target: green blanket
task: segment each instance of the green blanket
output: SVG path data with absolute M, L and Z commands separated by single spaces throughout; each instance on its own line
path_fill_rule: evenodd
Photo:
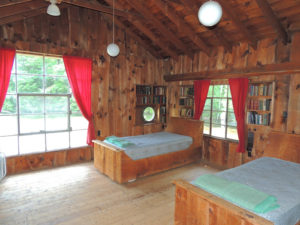
M 208 174 L 201 176 L 196 179 L 191 183 L 200 187 L 225 199 L 242 207 L 253 211 L 257 213 L 266 213 L 270 211 L 279 207 L 277 203 L 277 199 L 273 196 L 267 194 L 248 186 L 237 182 L 232 182 L 225 179 L 212 174 Z
M 109 143 L 113 144 L 119 147 L 125 148 L 127 147 L 134 146 L 135 144 L 126 140 L 120 138 L 115 136 L 108 136 L 110 137 L 106 137 L 105 140 Z

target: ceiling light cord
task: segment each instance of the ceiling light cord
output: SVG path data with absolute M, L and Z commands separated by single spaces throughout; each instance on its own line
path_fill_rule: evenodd
M 113 44 L 115 42 L 114 39 L 114 31 L 115 33 L 114 24 L 114 14 L 115 10 L 114 6 L 115 4 L 115 0 L 113 0 Z

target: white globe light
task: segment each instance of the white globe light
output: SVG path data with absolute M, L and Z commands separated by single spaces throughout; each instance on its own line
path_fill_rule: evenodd
M 47 14 L 51 15 L 52 16 L 60 16 L 60 11 L 57 5 L 56 4 L 57 1 L 55 0 L 50 0 L 50 4 L 51 3 L 48 7 L 47 10 Z
M 111 57 L 115 57 L 119 55 L 120 51 L 120 50 L 117 44 L 113 43 L 112 43 L 108 45 L 107 48 L 107 52 Z
M 208 26 L 208 27 L 216 25 L 220 20 L 222 16 L 222 8 L 220 4 L 218 2 L 214 1 L 207 1 L 201 6 L 198 12 L 198 16 L 200 23 L 204 25 L 204 26 Z

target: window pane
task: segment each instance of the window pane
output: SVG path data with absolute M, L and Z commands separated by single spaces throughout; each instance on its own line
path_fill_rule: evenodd
M 73 95 L 72 96 L 70 99 L 70 108 L 71 112 L 80 112 L 80 110 Z
M 59 75 L 66 76 L 65 68 L 64 63 L 62 58 L 49 57 L 45 57 L 45 71 L 46 75 Z
M 54 77 L 48 76 L 44 79 L 46 79 L 46 82 L 45 93 L 50 94 L 66 94 L 71 93 L 71 91 L 67 77 Z
M 211 110 L 211 103 L 212 99 L 206 99 L 205 106 L 204 105 L 204 110 Z
M 205 122 L 210 123 L 210 111 L 203 111 L 202 115 L 201 116 L 201 120 L 203 120 Z
M 212 123 L 226 125 L 226 112 L 213 112 L 212 115 Z
M 11 76 L 8 89 L 7 94 L 16 94 L 16 78 L 14 74 L 11 74 Z
M 42 75 L 43 73 L 43 58 L 44 57 L 40 56 L 25 54 L 17 54 L 17 73 L 19 74 L 23 74 Z
M 79 131 L 74 131 L 70 132 L 71 142 L 71 147 L 78 147 L 85 146 L 87 145 L 86 141 L 87 137 L 87 130 L 81 130 Z
M 211 85 L 210 84 L 208 93 L 207 97 L 213 97 L 213 87 L 215 86 Z
M 225 126 L 222 125 L 212 124 L 212 134 L 210 135 L 218 137 L 225 138 Z
M 18 87 L 18 93 L 43 93 L 43 77 L 41 76 L 26 76 L 18 75 L 17 78 L 18 84 L 17 89 Z
M 203 130 L 204 134 L 210 134 L 210 124 L 208 123 L 204 123 L 204 132 Z
M 17 113 L 16 102 L 16 96 L 14 95 L 6 95 L 6 98 L 3 105 L 2 109 L 1 114 L 15 114 Z
M 0 136 L 13 135 L 17 135 L 18 133 L 17 116 L 0 116 Z M 1 153 L 1 149 L 0 151 Z
M 237 124 L 234 113 L 229 112 L 228 115 L 228 125 L 233 126 L 237 126 Z
M 56 150 L 69 148 L 69 133 L 67 132 L 63 132 L 61 133 L 54 133 L 48 134 L 46 135 L 47 141 L 47 151 L 51 151 Z
M 213 111 L 226 111 L 227 103 L 227 99 L 213 99 Z
M 7 157 L 9 156 L 13 156 L 18 155 L 18 137 L 16 136 L 11 136 L 7 137 L 0 137 L 0 152 L 3 152 Z
M 231 98 L 232 98 L 230 87 L 228 84 L 228 97 Z
M 64 130 L 68 130 L 68 114 L 49 114 L 51 115 L 46 115 L 46 127 L 47 131 L 53 131 Z
M 20 112 L 21 114 L 28 113 L 44 113 L 44 97 L 40 96 L 21 96 L 19 97 L 20 105 Z
M 16 60 L 16 56 L 13 63 L 12 71 L 11 72 L 12 74 L 15 73 L 15 68 L 16 64 L 15 66 Z
M 31 135 L 21 136 L 19 137 L 20 145 L 20 154 L 26 154 L 33 153 L 44 152 L 45 150 L 45 135 L 43 134 L 40 134 L 36 135 Z
M 46 113 L 67 113 L 68 111 L 68 97 L 63 97 L 51 96 L 47 96 L 46 99 Z
M 87 129 L 88 127 L 88 121 L 80 114 L 72 114 L 71 117 L 71 124 L 72 130 L 83 129 Z
M 233 112 L 234 112 L 232 101 L 231 99 L 229 100 L 228 101 L 228 111 Z
M 235 127 L 227 127 L 227 138 L 234 139 L 234 140 L 238 140 L 237 128 Z
M 227 91 L 228 85 L 214 85 L 214 88 L 213 93 L 214 97 L 227 97 Z
M 42 115 L 20 115 L 20 132 L 23 133 L 30 133 L 43 131 L 45 130 L 44 125 L 44 116 Z

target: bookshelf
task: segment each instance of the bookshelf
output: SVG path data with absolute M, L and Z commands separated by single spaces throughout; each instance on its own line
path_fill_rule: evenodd
M 262 83 L 250 83 L 248 92 L 247 111 L 247 125 L 262 126 L 270 126 L 272 115 L 272 111 L 274 99 L 273 97 L 274 87 L 274 82 L 266 82 Z
M 194 89 L 193 85 L 182 85 L 184 86 L 180 86 L 179 99 L 179 116 L 181 117 L 192 118 L 194 114 Z
M 153 85 L 136 85 L 136 124 L 141 125 L 139 124 L 154 123 L 160 123 L 165 124 L 166 122 L 166 116 L 167 112 L 166 103 L 166 88 L 165 86 Z M 143 116 L 144 109 L 148 107 L 152 107 L 154 109 L 155 115 L 154 120 L 150 121 L 146 121 Z

